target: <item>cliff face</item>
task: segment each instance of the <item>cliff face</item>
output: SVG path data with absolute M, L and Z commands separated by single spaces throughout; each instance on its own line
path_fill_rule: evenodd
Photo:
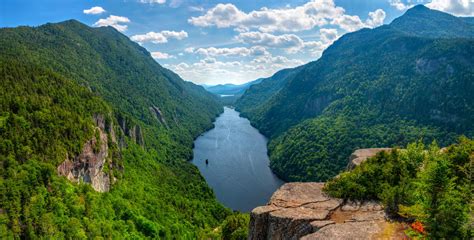
M 389 237 L 393 237 L 397 238 L 397 229 L 401 229 L 402 225 L 386 221 L 383 208 L 378 202 L 351 202 L 343 203 L 343 199 L 332 198 L 323 193 L 322 190 L 324 183 L 316 183 L 287 183 L 274 193 L 267 206 L 256 207 L 251 214 L 251 218 L 249 234 L 249 239 L 307 239 L 375 239 Z
M 70 181 L 78 183 L 83 182 L 91 184 L 94 189 L 99 192 L 107 192 L 110 188 L 110 180 L 109 173 L 104 173 L 104 167 L 111 167 L 111 161 L 108 161 L 109 146 L 108 137 L 105 131 L 105 119 L 101 116 L 95 116 L 94 119 L 97 126 L 95 130 L 97 135 L 84 144 L 82 151 L 79 155 L 72 158 L 66 157 L 66 160 L 58 166 L 57 170 L 59 175 L 66 176 Z M 115 139 L 115 135 L 114 137 L 111 139 Z
M 252 211 L 249 234 L 249 239 L 253 240 L 270 239 L 363 239 L 394 239 L 403 238 L 402 232 L 403 228 L 402 224 L 388 222 L 381 204 L 372 201 L 368 202 L 345 202 L 341 199 L 333 198 L 323 192 L 324 183 L 310 182 L 303 183 L 296 182 L 285 184 L 275 192 L 266 206 L 257 207 Z M 374 156 L 381 151 L 390 151 L 390 148 L 372 148 L 370 149 L 358 149 L 349 157 L 348 171 L 369 158 Z
M 387 151 L 387 152 L 392 150 L 392 148 L 369 148 L 365 149 L 359 149 L 352 153 L 350 157 L 349 158 L 349 162 L 346 170 L 350 170 L 361 164 L 363 162 L 369 158 L 374 156 L 378 153 L 382 151 Z

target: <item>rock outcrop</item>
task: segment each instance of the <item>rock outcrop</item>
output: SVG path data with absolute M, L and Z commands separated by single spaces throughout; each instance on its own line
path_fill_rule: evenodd
M 129 137 L 132 141 L 143 147 L 145 144 L 142 128 L 138 124 L 134 123 L 128 118 L 124 116 L 120 115 L 117 118 L 119 128 L 118 139 L 118 146 L 122 149 L 127 147 L 125 137 Z
M 352 153 L 350 157 L 349 158 L 349 162 L 346 170 L 350 170 L 361 164 L 363 162 L 369 158 L 374 156 L 378 153 L 382 151 L 390 151 L 393 149 L 391 148 L 368 148 L 364 149 L 359 149 Z
M 168 128 L 168 126 L 162 112 L 161 111 L 158 107 L 154 106 L 153 106 L 149 108 L 152 112 L 155 118 L 162 124 L 166 127 Z
M 109 174 L 104 172 L 104 167 L 109 167 L 108 155 L 109 149 L 108 137 L 105 131 L 105 122 L 103 116 L 95 116 L 94 118 L 96 122 L 96 136 L 84 144 L 82 151 L 79 155 L 72 158 L 67 156 L 65 161 L 58 166 L 57 170 L 59 175 L 66 176 L 70 181 L 78 183 L 83 182 L 91 184 L 94 189 L 99 192 L 107 192 L 110 188 L 110 179 Z
M 255 208 L 251 213 L 251 217 L 249 233 L 249 239 L 253 240 L 272 239 L 304 239 L 308 240 L 315 239 L 367 239 L 390 238 L 396 236 L 394 230 L 402 226 L 385 221 L 385 214 L 381 205 L 375 202 L 350 202 L 344 203 L 342 199 L 333 198 L 326 195 L 322 190 L 324 183 L 287 183 L 274 193 L 269 202 L 268 205 Z

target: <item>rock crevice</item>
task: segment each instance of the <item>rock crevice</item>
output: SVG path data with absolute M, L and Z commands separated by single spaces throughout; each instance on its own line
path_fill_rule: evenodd
M 249 234 L 249 239 L 367 239 L 374 238 L 386 228 L 387 223 L 383 208 L 378 202 L 345 202 L 341 199 L 334 198 L 327 196 L 322 190 L 325 183 L 287 183 L 274 193 L 267 206 L 256 207 L 251 214 L 251 218 Z

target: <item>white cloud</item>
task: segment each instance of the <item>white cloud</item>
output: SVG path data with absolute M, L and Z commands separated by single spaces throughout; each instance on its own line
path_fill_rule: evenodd
M 203 12 L 205 9 L 203 7 L 199 6 L 189 6 L 188 9 L 189 11 L 196 12 Z
M 273 56 L 270 54 L 260 56 L 256 57 L 253 61 L 244 63 L 237 61 L 232 61 L 224 62 L 212 57 L 207 57 L 197 62 L 188 64 L 183 62 L 177 65 L 169 64 L 165 64 L 164 66 L 176 72 L 184 79 L 191 80 L 196 83 L 204 83 L 213 84 L 222 83 L 222 76 L 225 76 L 227 82 L 240 83 L 246 82 L 253 79 L 270 76 L 280 69 L 298 66 L 304 63 L 301 60 L 289 59 L 283 56 Z
M 280 48 L 286 49 L 287 52 L 292 53 L 296 52 L 304 46 L 304 42 L 301 38 L 294 34 L 273 35 L 273 34 L 258 32 L 244 32 L 236 35 L 236 40 L 237 40 L 243 43 L 260 45 L 269 47 Z
M 288 7 L 280 9 L 275 9 L 263 8 L 246 13 L 242 11 L 232 4 L 218 4 L 213 8 L 209 9 L 204 15 L 188 19 L 188 23 L 201 27 L 209 27 L 214 26 L 220 28 L 225 28 L 232 27 L 241 32 L 248 31 L 251 29 L 256 29 L 262 32 L 296 32 L 305 30 L 309 30 L 315 27 L 320 27 L 329 24 L 343 24 L 343 29 L 357 29 L 366 26 L 358 16 L 345 15 L 345 10 L 341 7 L 336 6 L 333 0 L 312 0 L 303 5 L 292 8 Z M 379 14 L 381 9 L 373 12 Z M 380 18 L 375 19 L 380 21 Z
M 131 21 L 126 17 L 111 15 L 105 19 L 100 19 L 95 23 L 92 25 L 94 26 L 100 27 L 105 26 L 111 26 L 115 28 L 119 31 L 122 32 L 127 30 L 128 26 L 123 24 L 124 23 L 128 23 Z
M 304 63 L 300 60 L 296 59 L 291 59 L 291 60 L 284 56 L 278 56 L 266 55 L 264 56 L 258 57 L 251 61 L 252 64 L 261 64 L 263 63 L 268 64 L 272 64 L 274 68 L 277 64 L 279 68 L 281 66 L 283 67 L 288 64 L 294 66 L 300 65 Z
M 166 3 L 166 0 L 137 0 L 141 3 L 150 4 L 162 4 Z
M 364 27 L 364 25 L 360 18 L 358 16 L 354 15 L 354 16 L 347 15 L 343 15 L 331 21 L 331 24 L 337 25 L 341 27 L 343 29 L 347 31 L 355 31 L 359 29 Z
M 187 53 L 193 53 L 195 48 L 191 47 L 187 47 L 187 49 L 186 47 L 184 51 Z
M 171 2 L 169 4 L 170 7 L 174 8 L 178 8 L 183 2 L 183 0 L 171 0 Z
M 373 12 L 369 12 L 369 17 L 366 21 L 366 26 L 371 27 L 376 27 L 382 25 L 384 20 L 386 16 L 386 14 L 382 9 L 378 9 Z
M 454 15 L 461 16 L 474 16 L 474 2 L 471 0 L 432 0 L 430 3 L 426 4 L 427 7 L 438 10 L 450 13 Z
M 102 7 L 98 6 L 94 6 L 96 7 L 91 7 L 93 8 L 83 10 L 83 13 L 86 14 L 95 15 L 100 14 L 105 12 L 105 11 Z
M 403 0 L 389 0 L 390 5 L 400 11 L 403 11 L 414 6 L 413 4 L 406 2 L 401 1 Z
M 169 54 L 157 51 L 153 52 L 151 52 L 152 57 L 155 59 L 168 59 L 173 58 L 175 57 Z
M 297 35 L 293 34 L 289 34 L 275 35 L 267 33 L 257 32 L 247 32 L 241 33 L 236 36 L 236 40 L 240 41 L 240 42 L 252 45 L 254 44 L 267 47 L 274 48 L 284 49 L 288 53 L 293 54 L 299 52 L 303 50 L 308 50 L 312 56 L 320 56 L 323 50 L 324 50 L 331 44 L 339 38 L 339 34 L 337 29 L 332 29 L 322 28 L 318 31 L 320 32 L 318 41 L 305 41 Z
M 269 54 L 267 50 L 264 47 L 260 46 L 254 46 L 250 48 L 243 47 L 227 48 L 217 48 L 213 47 L 205 48 L 200 48 L 196 49 L 192 48 L 187 48 L 186 47 L 185 52 L 199 54 L 205 56 L 214 56 L 212 57 L 221 56 L 257 56 L 262 55 Z
M 238 23 L 245 13 L 241 12 L 235 5 L 231 4 L 219 4 L 213 8 L 208 11 L 205 15 L 188 19 L 188 22 L 196 26 L 206 27 L 215 25 L 219 28 L 229 27 L 234 26 L 234 24 Z
M 131 37 L 131 40 L 141 43 L 147 42 L 151 42 L 156 44 L 163 43 L 167 43 L 169 39 L 174 38 L 174 39 L 181 40 L 188 37 L 188 36 L 187 32 L 183 31 L 178 32 L 174 31 L 169 31 L 165 30 L 166 31 L 156 32 L 149 32 L 145 34 L 139 35 L 135 35 Z
M 307 41 L 309 42 L 305 42 L 305 49 L 314 57 L 319 57 L 323 54 L 321 53 L 331 44 L 325 43 L 324 43 L 321 41 Z
M 327 43 L 331 43 L 335 41 L 339 36 L 338 35 L 337 29 L 329 29 L 323 28 L 319 30 L 321 36 L 320 38 L 322 42 Z
M 350 32 L 359 30 L 360 29 L 366 27 L 371 28 L 376 27 L 382 25 L 384 20 L 386 16 L 386 14 L 382 9 L 378 9 L 373 12 L 369 12 L 369 18 L 364 22 L 358 17 L 360 16 L 352 15 L 354 16 L 348 15 L 341 15 L 340 17 L 336 18 L 331 21 L 331 24 L 337 25 L 341 28 L 345 30 Z

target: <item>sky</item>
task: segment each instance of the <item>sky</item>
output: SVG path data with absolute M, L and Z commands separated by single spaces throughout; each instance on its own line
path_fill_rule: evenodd
M 0 0 L 0 27 L 36 26 L 51 22 L 58 22 L 71 19 L 76 19 L 92 27 L 112 26 L 147 49 L 159 64 L 176 72 L 184 79 L 195 83 L 212 85 L 226 83 L 240 84 L 263 77 L 269 77 L 279 70 L 301 65 L 318 59 L 326 48 L 343 34 L 365 28 L 372 28 L 389 23 L 415 4 L 424 4 L 428 7 L 460 16 L 474 16 L 474 0 L 294 0 L 290 1 L 274 0 L 242 0 L 238 1 L 206 0 Z

